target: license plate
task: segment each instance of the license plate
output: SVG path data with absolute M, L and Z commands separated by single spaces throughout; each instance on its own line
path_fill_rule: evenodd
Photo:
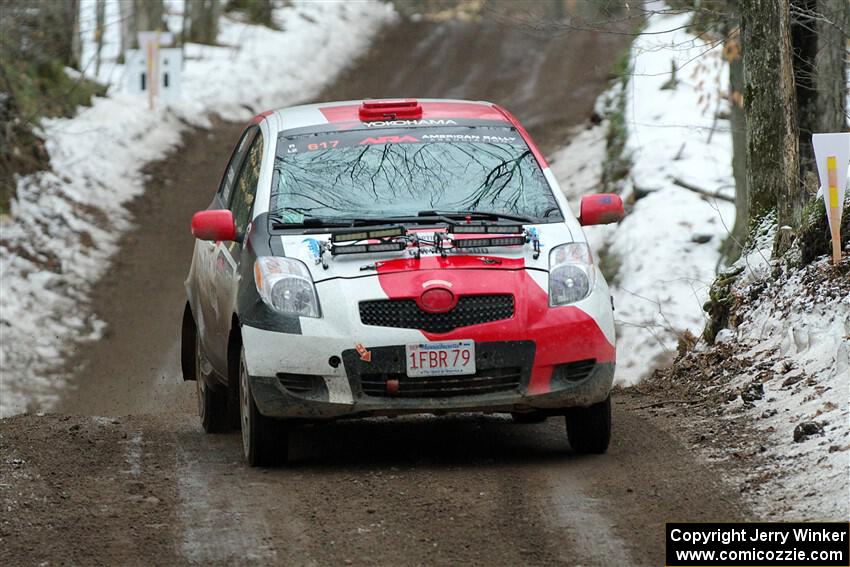
M 475 357 L 475 344 L 473 340 L 460 340 L 456 341 L 441 341 L 412 344 L 406 344 L 406 366 L 407 376 L 412 377 L 475 374 L 476 370 Z

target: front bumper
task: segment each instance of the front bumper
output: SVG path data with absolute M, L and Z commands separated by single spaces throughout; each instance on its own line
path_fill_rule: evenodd
M 316 284 L 321 298 L 335 298 L 322 301 L 322 318 L 303 318 L 288 332 L 245 320 L 241 328 L 247 367 L 258 408 L 264 415 L 281 418 L 323 419 L 356 416 L 472 411 L 503 412 L 539 409 L 553 412 L 573 406 L 587 406 L 605 400 L 612 386 L 615 356 L 613 315 L 608 290 L 601 276 L 596 279 L 596 288 L 585 300 L 568 306 L 549 307 L 546 274 L 531 270 L 499 271 L 497 279 L 475 270 L 422 270 L 376 278 L 339 279 Z M 407 285 L 420 290 L 433 278 L 450 281 L 457 296 L 511 292 L 516 300 L 514 317 L 458 327 L 445 333 L 363 324 L 358 306 L 361 301 L 414 296 L 393 286 Z M 451 378 L 455 384 L 411 383 L 405 373 L 405 344 L 446 340 L 475 340 L 477 375 Z M 369 363 L 360 359 L 358 344 L 372 353 Z M 391 389 L 386 382 L 398 380 Z
M 270 417 L 314 420 L 417 413 L 478 412 L 504 412 L 540 410 L 556 413 L 568 407 L 587 406 L 604 400 L 610 392 L 614 373 L 614 363 L 588 358 L 556 364 L 549 369 L 548 391 L 544 393 L 531 393 L 533 374 L 548 370 L 535 365 L 536 347 L 534 341 L 496 341 L 476 343 L 476 375 L 430 378 L 408 378 L 405 373 L 405 356 L 403 344 L 370 348 L 371 361 L 363 361 L 356 349 L 341 350 L 341 363 L 332 375 L 322 375 L 281 372 L 273 376 L 251 376 L 251 386 L 259 411 Z

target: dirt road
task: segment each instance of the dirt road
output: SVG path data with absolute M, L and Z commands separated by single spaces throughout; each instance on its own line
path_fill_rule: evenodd
M 110 330 L 101 341 L 80 349 L 70 366 L 75 379 L 56 415 L 4 419 L 0 435 L 0 564 L 127 564 L 447 565 L 452 564 L 521 565 L 561 564 L 662 565 L 664 521 L 732 520 L 745 516 L 733 488 L 723 484 L 717 471 L 700 461 L 628 393 L 618 398 L 612 447 L 605 456 L 579 457 L 569 451 L 562 418 L 537 425 L 517 425 L 502 416 L 378 419 L 302 427 L 297 431 L 291 466 L 272 470 L 248 469 L 241 460 L 239 434 L 204 436 L 194 415 L 194 385 L 181 383 L 177 367 L 178 330 L 183 300 L 182 280 L 191 255 L 190 215 L 207 204 L 240 126 L 224 124 L 188 135 L 182 149 L 150 168 L 149 192 L 132 206 L 139 227 L 126 235 L 108 276 L 95 289 L 93 303 Z M 337 99 L 371 96 L 438 96 L 495 100 L 514 111 L 548 152 L 564 141 L 569 127 L 584 121 L 627 37 L 579 32 L 550 39 L 496 24 L 449 22 L 441 24 L 403 24 L 385 33 L 368 56 L 319 97 Z

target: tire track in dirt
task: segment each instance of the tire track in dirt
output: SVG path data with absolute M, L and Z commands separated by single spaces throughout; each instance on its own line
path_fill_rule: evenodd
M 250 469 L 241 461 L 240 446 L 233 443 L 240 440 L 232 435 L 202 436 L 199 443 L 199 432 L 194 420 L 181 420 L 177 434 L 176 474 L 179 498 L 178 511 L 182 527 L 182 538 L 179 543 L 181 556 L 189 563 L 198 565 L 221 564 L 270 564 L 284 562 L 285 558 L 297 555 L 306 559 L 310 532 L 297 518 L 290 515 L 292 494 L 284 483 L 268 483 L 264 472 Z
M 693 454 L 650 420 L 626 413 L 618 402 L 614 442 L 608 454 L 591 457 L 574 455 L 567 447 L 563 419 L 551 418 L 544 424 L 518 426 L 505 417 L 464 415 L 442 418 L 371 419 L 300 427 L 295 431 L 292 463 L 281 469 L 253 469 L 243 464 L 239 434 L 203 435 L 193 415 L 115 418 L 18 416 L 0 422 L 0 505 L 16 512 L 0 522 L 0 558 L 15 557 L 14 565 L 69 559 L 75 563 L 151 564 L 310 564 L 422 565 L 486 564 L 490 565 L 597 564 L 657 565 L 663 562 L 663 522 L 745 518 L 733 490 L 721 482 L 718 471 L 699 462 Z

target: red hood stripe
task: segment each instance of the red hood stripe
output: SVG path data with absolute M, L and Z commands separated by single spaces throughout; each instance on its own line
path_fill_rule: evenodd
M 392 299 L 417 299 L 426 288 L 427 282 L 437 280 L 449 283 L 448 287 L 456 296 L 488 294 L 511 293 L 515 296 L 515 318 L 460 328 L 448 333 L 432 333 L 421 331 L 427 340 L 471 339 L 480 342 L 520 340 L 535 340 L 536 352 L 528 393 L 541 394 L 549 392 L 552 372 L 555 365 L 594 357 L 599 362 L 612 362 L 615 358 L 615 347 L 607 339 L 595 321 L 584 311 L 572 306 L 549 308 L 548 295 L 522 267 L 525 260 L 503 259 L 502 270 L 446 269 L 437 262 L 450 259 L 428 258 L 428 263 L 417 269 L 406 260 L 396 260 L 382 263 L 377 269 L 379 282 L 387 296 Z M 470 266 L 479 259 L 467 256 Z

